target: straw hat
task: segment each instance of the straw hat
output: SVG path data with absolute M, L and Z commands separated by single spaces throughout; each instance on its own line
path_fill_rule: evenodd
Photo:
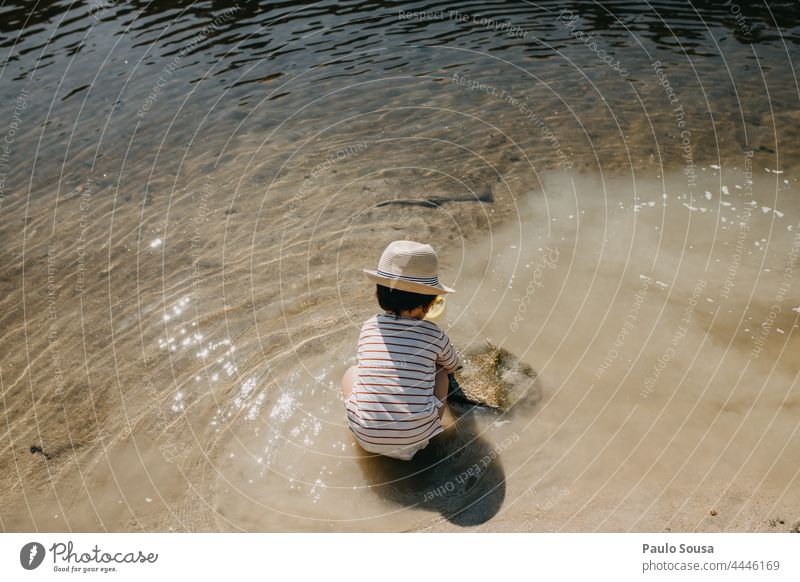
M 440 295 L 455 292 L 455 290 L 441 284 L 438 279 L 438 260 L 436 252 L 430 245 L 406 240 L 398 240 L 389 244 L 381 256 L 377 271 L 363 270 L 369 279 L 389 288 L 429 295 Z

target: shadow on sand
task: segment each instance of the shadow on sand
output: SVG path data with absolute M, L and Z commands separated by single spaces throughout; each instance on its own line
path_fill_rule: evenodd
M 500 460 L 501 445 L 494 446 L 479 435 L 474 411 L 459 411 L 451 409 L 458 418 L 409 461 L 402 461 L 362 451 L 359 463 L 372 489 L 385 500 L 411 507 L 416 507 L 438 512 L 450 522 L 460 526 L 473 526 L 483 524 L 497 514 L 505 498 L 505 475 Z

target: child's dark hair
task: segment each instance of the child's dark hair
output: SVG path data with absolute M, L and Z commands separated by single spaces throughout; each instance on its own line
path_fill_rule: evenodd
M 437 295 L 420 294 L 391 288 L 378 284 L 377 287 L 377 296 L 379 305 L 385 310 L 394 313 L 395 319 L 399 318 L 401 311 L 409 311 L 421 306 L 428 307 L 436 299 Z

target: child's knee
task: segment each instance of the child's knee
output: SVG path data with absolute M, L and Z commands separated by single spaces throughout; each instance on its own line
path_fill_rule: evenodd
M 357 372 L 357 366 L 352 366 L 347 369 L 343 375 L 341 383 L 343 396 L 347 398 L 351 392 L 354 386 Z

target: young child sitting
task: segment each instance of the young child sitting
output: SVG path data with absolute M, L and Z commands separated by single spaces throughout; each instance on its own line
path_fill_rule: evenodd
M 444 429 L 441 422 L 447 398 L 448 374 L 459 366 L 458 356 L 447 335 L 435 324 L 424 318 L 437 296 L 455 291 L 438 282 L 438 257 L 430 245 L 405 240 L 392 242 L 382 254 L 377 271 L 363 270 L 367 277 L 377 283 L 376 299 L 385 313 L 371 317 L 362 326 L 358 343 L 358 365 L 349 368 L 341 379 L 348 424 L 360 446 L 367 451 L 409 461 L 416 452 L 426 447 L 432 437 Z

